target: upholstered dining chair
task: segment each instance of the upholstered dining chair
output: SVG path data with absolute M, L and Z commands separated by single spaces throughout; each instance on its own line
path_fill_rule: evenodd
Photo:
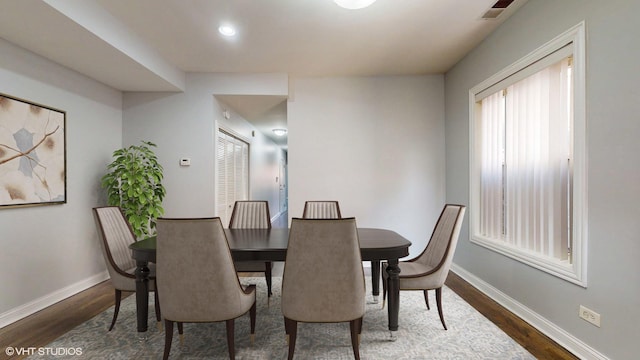
M 303 219 L 338 219 L 342 218 L 338 201 L 306 201 L 303 212 Z M 379 284 L 380 272 L 380 261 L 371 261 L 372 281 Z M 377 294 L 374 297 L 374 303 L 377 303 Z
M 267 201 L 236 201 L 232 213 L 229 224 L 229 229 L 271 229 L 271 220 Z M 268 297 L 272 297 L 272 262 L 246 261 L 235 261 L 236 272 L 264 272 L 268 290 Z
M 160 218 L 157 222 L 157 285 L 160 290 L 159 297 L 165 323 L 165 336 L 164 359 L 168 359 L 172 343 L 174 322 L 178 322 L 178 331 L 182 335 L 182 323 L 220 322 L 225 320 L 226 324 L 228 350 L 230 359 L 235 359 L 235 331 L 234 320 L 249 312 L 252 341 L 255 333 L 256 307 L 256 297 L 255 284 L 243 289 L 240 283 L 233 262 L 231 254 L 220 218 L 216 218 L 174 219 Z
M 338 201 L 306 201 L 303 212 L 302 218 L 307 219 L 338 219 L 342 218 Z
M 355 218 L 339 219 L 305 219 L 293 218 L 291 226 L 282 283 L 281 307 L 285 322 L 285 330 L 289 341 L 288 360 L 293 359 L 296 341 L 298 322 L 323 323 L 350 322 L 351 341 L 355 358 L 359 359 L 359 340 L 365 308 L 365 283 Z
M 466 207 L 462 205 L 447 204 L 442 211 L 434 229 L 430 240 L 423 252 L 413 259 L 399 262 L 400 274 L 400 290 L 423 290 L 427 308 L 429 309 L 428 290 L 435 289 L 439 316 L 444 329 L 447 330 L 442 309 L 442 288 L 448 275 L 456 247 L 465 212 Z M 387 289 L 386 285 L 388 276 L 385 263 L 382 268 L 383 279 L 383 308 L 385 303 Z
M 114 206 L 93 208 L 93 212 L 102 251 L 111 281 L 115 289 L 115 305 L 113 318 L 108 331 L 112 330 L 116 322 L 119 311 L 123 291 L 130 292 L 136 292 L 135 275 L 136 264 L 131 255 L 131 251 L 128 246 L 137 240 L 121 208 Z M 158 301 L 157 291 L 155 291 L 155 268 L 154 264 L 150 264 L 150 278 L 149 289 L 155 293 L 155 311 L 158 324 L 161 324 L 161 320 L 160 309 Z

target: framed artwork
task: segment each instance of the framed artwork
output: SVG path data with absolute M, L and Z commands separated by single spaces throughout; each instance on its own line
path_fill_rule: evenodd
M 66 112 L 9 96 L 0 93 L 0 207 L 6 207 L 27 206 L 66 203 L 66 143 L 65 134 Z

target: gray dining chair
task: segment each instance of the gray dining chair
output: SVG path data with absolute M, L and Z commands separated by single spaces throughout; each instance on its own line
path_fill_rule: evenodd
M 232 213 L 229 224 L 229 229 L 271 229 L 271 220 L 267 201 L 236 201 Z M 268 293 L 268 298 L 272 296 L 272 272 L 273 264 L 269 261 L 264 262 L 258 261 L 235 261 L 236 272 L 260 272 L 265 273 L 265 278 L 267 285 Z
M 113 318 L 108 331 L 112 330 L 116 322 L 121 304 L 122 292 L 136 292 L 135 274 L 136 264 L 131 255 L 131 251 L 128 246 L 135 242 L 136 238 L 132 231 L 131 227 L 120 208 L 116 206 L 109 206 L 107 207 L 97 207 L 93 208 L 93 213 L 99 237 L 101 249 L 103 254 L 111 282 L 115 289 L 115 305 Z M 157 293 L 155 290 L 155 264 L 150 264 L 150 277 L 149 287 L 150 291 L 154 291 L 156 317 L 159 325 L 161 324 L 161 316 Z
M 462 205 L 447 204 L 442 211 L 434 229 L 429 242 L 421 254 L 410 260 L 399 262 L 400 272 L 399 276 L 400 290 L 420 290 L 424 292 L 424 297 L 427 308 L 429 310 L 428 291 L 435 289 L 439 316 L 444 329 L 447 330 L 442 309 L 442 290 L 450 268 L 458 240 L 460 231 L 464 217 L 466 207 Z M 385 303 L 387 288 L 386 284 L 388 276 L 386 272 L 387 263 L 384 263 L 382 269 L 383 279 L 383 308 Z
M 298 322 L 321 323 L 350 322 L 351 342 L 355 358 L 359 359 L 359 340 L 365 308 L 365 282 L 355 218 L 341 219 L 305 219 L 293 218 L 291 226 L 282 283 L 282 311 L 285 322 L 285 330 L 289 341 L 288 360 L 293 359 L 296 341 Z
M 172 344 L 174 322 L 178 322 L 178 331 L 182 334 L 182 323 L 226 322 L 228 351 L 230 359 L 235 359 L 235 319 L 249 312 L 252 342 L 255 332 L 256 310 L 256 290 L 253 284 L 244 289 L 239 281 L 224 230 L 220 218 L 180 219 L 159 218 L 157 222 L 157 285 L 160 290 L 159 298 L 165 321 L 165 336 L 164 359 L 168 359 Z
M 338 201 L 306 201 L 303 212 L 303 219 L 338 219 L 342 218 L 339 203 Z M 374 289 L 378 289 L 380 276 L 380 270 L 381 262 L 375 260 L 370 262 L 371 266 L 371 270 L 372 282 L 375 287 Z M 373 298 L 375 304 L 378 300 L 377 293 Z
M 303 212 L 302 218 L 307 219 L 338 219 L 342 218 L 338 201 L 306 201 Z

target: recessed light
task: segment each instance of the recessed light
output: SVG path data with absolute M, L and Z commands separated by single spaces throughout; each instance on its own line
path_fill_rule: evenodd
M 218 29 L 221 34 L 228 37 L 233 36 L 236 34 L 236 31 L 232 26 L 228 25 L 221 25 Z
M 272 130 L 276 136 L 283 136 L 287 134 L 287 130 L 285 129 L 274 129 Z
M 377 0 L 334 0 L 335 3 L 344 8 L 349 9 L 361 9 L 369 6 L 375 2 Z

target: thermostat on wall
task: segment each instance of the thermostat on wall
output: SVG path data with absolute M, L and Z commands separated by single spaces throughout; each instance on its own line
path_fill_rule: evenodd
M 180 166 L 190 166 L 190 158 L 181 158 L 180 161 Z

